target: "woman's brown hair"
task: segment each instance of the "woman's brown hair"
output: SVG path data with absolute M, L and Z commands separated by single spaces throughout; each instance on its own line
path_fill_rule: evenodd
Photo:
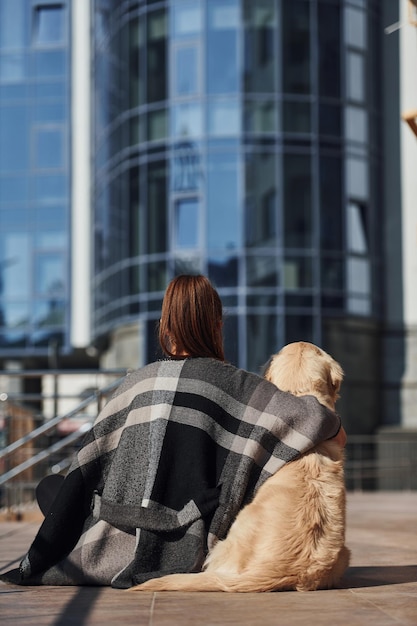
M 224 353 L 222 331 L 222 306 L 220 297 L 207 278 L 201 275 L 179 275 L 169 283 L 163 300 L 159 330 L 159 342 L 164 353 L 169 356 L 210 357 L 224 361 Z

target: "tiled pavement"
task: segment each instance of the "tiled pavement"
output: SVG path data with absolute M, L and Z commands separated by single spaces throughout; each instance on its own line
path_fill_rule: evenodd
M 0 624 L 16 626 L 129 625 L 165 626 L 177 624 L 183 626 L 193 625 L 314 626 L 345 626 L 367 625 L 386 626 L 417 625 L 417 492 L 381 493 L 348 493 L 347 544 L 352 552 L 351 566 L 346 574 L 342 589 L 304 593 L 286 592 L 259 594 L 187 593 L 132 594 L 108 588 L 32 587 L 19 587 L 0 583 Z M 39 524 L 24 522 L 0 522 L 0 572 L 15 567 L 30 542 Z

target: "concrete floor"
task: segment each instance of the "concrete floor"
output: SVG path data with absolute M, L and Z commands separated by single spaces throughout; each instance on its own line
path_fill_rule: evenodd
M 352 552 L 351 566 L 345 576 L 342 589 L 304 593 L 286 592 L 258 594 L 186 593 L 154 593 L 132 594 L 107 588 L 35 587 L 20 587 L 0 583 L 0 623 L 15 626 L 124 625 L 164 626 L 169 625 L 211 625 L 296 626 L 300 625 L 335 626 L 375 625 L 380 626 L 417 625 L 417 492 L 381 493 L 348 493 L 347 544 Z M 0 522 L 0 572 L 15 567 L 30 543 L 39 524 L 24 522 Z

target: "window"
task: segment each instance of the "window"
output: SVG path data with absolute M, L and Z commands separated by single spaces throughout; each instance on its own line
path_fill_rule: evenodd
M 348 206 L 347 219 L 347 239 L 348 251 L 359 254 L 364 254 L 368 252 L 368 223 L 366 206 L 357 202 L 351 201 Z
M 311 166 L 310 157 L 301 155 L 284 155 L 284 223 L 285 247 L 307 247 L 311 246 L 312 238 L 312 226 L 311 203 L 312 195 Z
M 63 132 L 61 128 L 38 128 L 35 132 L 34 159 L 34 165 L 36 169 L 59 169 L 64 167 L 64 143 Z
M 239 1 L 235 0 L 212 0 L 208 5 L 207 65 L 208 93 L 221 93 L 238 92 L 240 77 L 238 51 Z
M 58 5 L 38 5 L 35 9 L 34 40 L 36 44 L 43 45 L 53 45 L 62 43 L 64 40 L 64 10 L 62 5 L 56 4 Z
M 175 225 L 174 229 L 175 233 L 175 244 L 176 248 L 195 248 L 198 246 L 199 222 L 199 203 L 197 198 L 185 198 L 184 199 L 180 199 L 175 202 L 175 209 L 174 213 L 175 217 Z
M 365 75 L 364 54 L 348 51 L 346 59 L 347 66 L 346 71 L 346 91 L 348 99 L 358 102 L 363 102 L 365 95 Z
M 175 62 L 174 69 L 174 77 L 173 96 L 180 96 L 195 95 L 199 90 L 199 76 L 198 49 L 196 45 L 182 45 L 174 48 L 174 58 Z

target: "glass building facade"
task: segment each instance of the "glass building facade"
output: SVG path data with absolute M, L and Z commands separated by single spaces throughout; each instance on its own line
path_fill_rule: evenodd
M 69 23 L 70 3 L 65 1 L 31 0 L 1 0 L 0 5 L 0 359 L 14 357 L 21 358 L 46 355 L 52 342 L 68 348 L 69 254 L 70 221 L 69 159 Z
M 119 326 L 139 319 L 146 340 L 141 363 L 155 358 L 154 329 L 166 283 L 177 273 L 202 273 L 208 275 L 221 295 L 226 312 L 225 334 L 227 359 L 256 372 L 274 350 L 288 342 L 302 339 L 335 349 L 333 340 L 350 318 L 356 326 L 355 334 L 378 323 L 381 305 L 378 286 L 380 226 L 378 187 L 380 148 L 378 144 L 379 100 L 377 76 L 379 15 L 378 2 L 362 0 L 177 0 L 162 2 L 95 0 L 95 188 L 94 201 L 95 247 L 93 331 L 97 339 Z

